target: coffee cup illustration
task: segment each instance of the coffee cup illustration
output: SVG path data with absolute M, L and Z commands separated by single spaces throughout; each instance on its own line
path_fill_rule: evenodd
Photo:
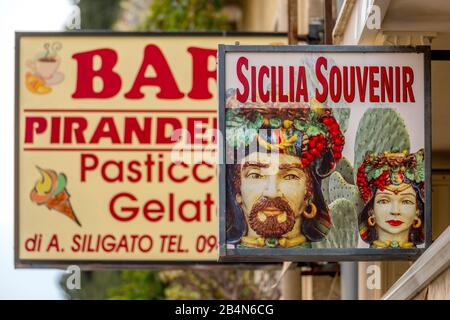
M 34 59 L 27 60 L 26 64 L 28 68 L 30 68 L 32 72 L 26 72 L 25 79 L 26 86 L 31 93 L 43 94 L 50 93 L 52 90 L 51 86 L 61 83 L 64 79 L 64 74 L 58 71 L 62 59 L 58 56 L 58 52 L 62 47 L 61 43 L 55 42 L 51 45 L 48 43 L 44 44 L 44 51 L 38 53 Z
M 59 67 L 60 63 L 60 58 L 58 57 L 43 57 L 38 59 L 32 60 L 27 61 L 27 66 L 31 68 L 36 74 L 36 75 L 41 76 L 44 80 L 51 79 L 57 71 Z

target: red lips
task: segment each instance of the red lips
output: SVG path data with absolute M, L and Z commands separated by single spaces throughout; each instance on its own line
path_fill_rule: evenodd
M 403 221 L 399 220 L 387 220 L 386 222 L 392 226 L 397 227 L 395 226 L 399 226 L 404 223 Z

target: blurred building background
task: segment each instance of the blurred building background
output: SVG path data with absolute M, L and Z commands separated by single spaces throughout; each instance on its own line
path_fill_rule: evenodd
M 288 32 L 288 0 L 217 0 L 209 1 L 205 0 L 189 1 L 157 0 L 114 0 L 110 1 L 100 0 L 89 1 L 81 0 L 78 5 L 81 9 L 82 29 L 112 29 L 118 31 L 219 31 L 262 32 Z M 305 36 L 307 41 L 318 43 L 322 38 L 324 30 L 323 26 L 324 18 L 324 0 L 297 0 L 298 34 Z M 332 0 L 332 15 L 334 21 L 344 0 Z M 98 19 L 94 12 L 105 12 L 105 17 Z

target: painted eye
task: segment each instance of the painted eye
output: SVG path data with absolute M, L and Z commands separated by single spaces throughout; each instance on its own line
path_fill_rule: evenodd
M 289 174 L 283 177 L 285 178 L 283 179 L 288 180 L 296 180 L 300 179 L 297 175 L 293 174 Z
M 389 200 L 387 199 L 379 199 L 378 201 L 377 199 L 377 204 L 388 204 L 389 202 Z
M 249 173 L 247 176 L 248 178 L 253 179 L 262 179 L 263 177 L 264 176 L 258 173 Z
M 405 199 L 405 200 L 402 201 L 402 204 L 407 205 L 414 205 L 415 203 L 413 201 Z

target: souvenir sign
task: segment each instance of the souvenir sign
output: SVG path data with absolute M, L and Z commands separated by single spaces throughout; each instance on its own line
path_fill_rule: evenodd
M 220 191 L 220 258 L 224 260 L 309 260 L 408 259 L 416 257 L 430 242 L 430 71 L 429 48 L 393 47 L 285 46 L 232 46 L 220 45 L 219 50 L 219 108 L 221 140 Z

